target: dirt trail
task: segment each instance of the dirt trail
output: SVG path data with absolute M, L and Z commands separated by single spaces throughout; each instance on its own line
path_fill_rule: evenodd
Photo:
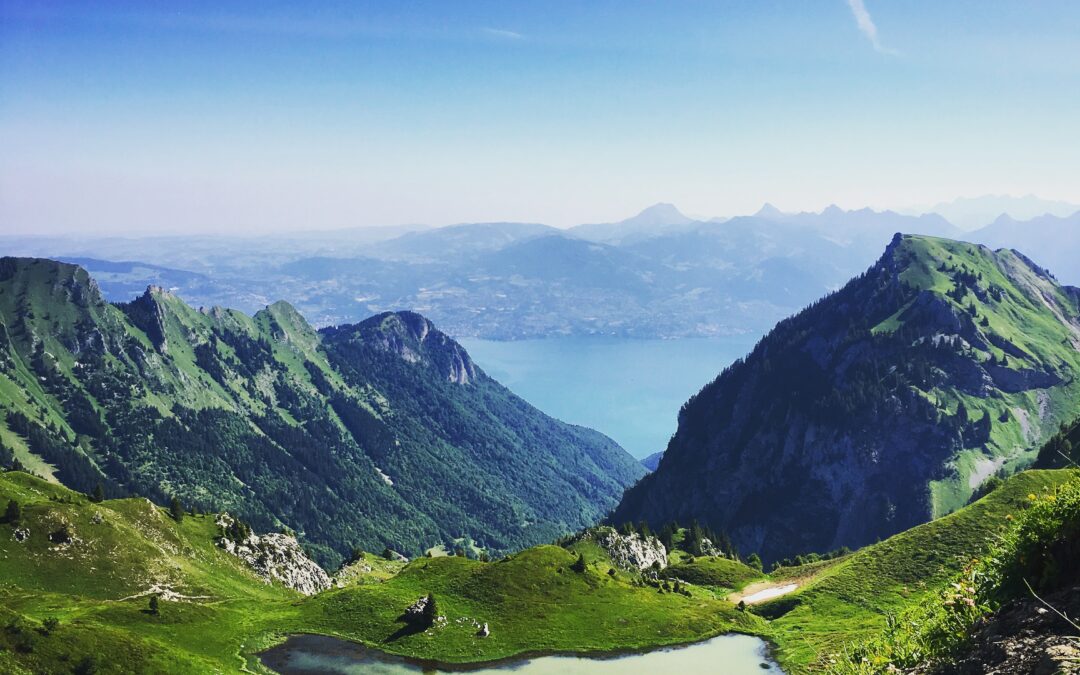
M 742 590 L 731 594 L 727 597 L 727 601 L 737 604 L 744 601 L 747 605 L 759 604 L 788 594 L 796 590 L 808 580 L 806 579 L 790 579 L 780 582 L 766 581 L 750 584 Z

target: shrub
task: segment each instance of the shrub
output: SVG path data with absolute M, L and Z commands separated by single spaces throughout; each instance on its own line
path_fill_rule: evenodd
M 45 635 L 49 635 L 55 631 L 59 626 L 59 620 L 55 617 L 47 617 L 43 622 L 42 631 Z

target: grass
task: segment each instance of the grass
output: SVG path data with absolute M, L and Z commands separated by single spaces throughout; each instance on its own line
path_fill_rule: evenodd
M 769 578 L 736 561 L 701 557 L 676 563 L 667 574 L 689 582 L 689 597 L 642 584 L 638 575 L 614 569 L 603 551 L 588 541 L 570 547 L 538 546 L 490 563 L 459 557 L 419 558 L 404 566 L 367 553 L 343 578 L 343 585 L 309 598 L 262 580 L 213 544 L 218 529 L 212 517 L 186 516 L 178 523 L 143 499 L 92 502 L 82 495 L 19 472 L 0 473 L 0 506 L 13 498 L 24 506 L 21 526 L 30 529 L 30 540 L 18 543 L 8 534 L 12 524 L 0 524 L 0 667 L 5 672 L 69 672 L 83 657 L 97 658 L 101 673 L 117 672 L 121 666 L 155 672 L 190 672 L 260 670 L 255 654 L 294 633 L 320 633 L 357 641 L 393 653 L 457 663 L 477 662 L 539 652 L 612 652 L 693 642 L 726 632 L 758 634 L 773 642 L 779 662 L 792 673 L 822 669 L 833 656 L 883 633 L 890 619 L 939 595 L 947 583 L 1007 527 L 1030 493 L 1040 493 L 1076 475 L 1069 471 L 1031 471 L 1016 476 L 976 504 L 838 560 L 779 570 Z M 798 591 L 742 613 L 723 598 L 727 591 L 757 581 L 811 577 Z M 436 596 L 445 625 L 412 633 L 397 619 L 406 606 L 429 592 Z M 190 597 L 189 601 L 162 601 L 159 615 L 149 614 L 147 591 L 156 586 Z M 73 536 L 73 544 L 59 545 L 48 538 L 64 522 Z M 584 573 L 571 569 L 579 554 L 587 559 Z M 481 641 L 474 633 L 485 622 L 492 634 Z M 47 635 L 43 621 L 55 616 L 59 626 Z
M 663 570 L 661 576 L 672 579 L 679 579 L 692 584 L 734 591 L 740 590 L 749 584 L 766 578 L 763 573 L 738 561 L 719 557 L 697 557 L 688 562 L 683 562 L 672 565 Z
M 0 663 L 6 672 L 66 672 L 82 657 L 96 657 L 101 673 L 116 672 L 122 667 L 153 672 L 202 672 L 260 668 L 254 654 L 293 633 L 306 632 L 340 636 L 399 654 L 457 662 L 497 659 L 525 652 L 630 650 L 691 642 L 729 631 L 762 633 L 765 621 L 736 609 L 704 589 L 694 588 L 690 596 L 658 592 L 627 572 L 608 574 L 611 561 L 595 550 L 584 573 L 570 570 L 578 552 L 545 545 L 490 563 L 456 557 L 420 558 L 405 566 L 366 553 L 361 560 L 370 573 L 355 565 L 343 578 L 344 586 L 309 598 L 258 578 L 213 543 L 218 531 L 212 517 L 187 515 L 177 524 L 163 510 L 141 499 L 108 500 L 97 505 L 80 494 L 20 472 L 0 473 L 0 506 L 15 498 L 23 506 L 22 526 L 31 531 L 29 540 L 17 543 L 9 533 L 13 525 L 0 523 L 0 605 L 22 632 L 0 634 Z M 448 622 L 442 627 L 410 635 L 396 619 L 407 605 L 432 592 Z M 187 601 L 162 601 L 159 616 L 148 613 L 148 590 L 161 586 L 191 598 Z M 57 545 L 48 536 L 66 522 L 74 540 L 70 545 Z M 49 636 L 39 630 L 47 617 L 57 617 L 60 626 Z M 488 623 L 493 633 L 483 641 L 475 637 L 476 623 Z M 32 643 L 29 652 L 15 649 L 24 632 Z M 117 653 L 131 660 L 113 660 Z
M 1007 516 L 1023 508 L 1028 494 L 1063 483 L 1071 475 L 1065 471 L 1029 471 L 1017 475 L 986 497 L 955 513 L 912 529 L 861 550 L 822 570 L 816 578 L 792 594 L 759 606 L 755 611 L 772 617 L 769 636 L 778 645 L 775 654 L 782 666 L 794 672 L 823 668 L 852 644 L 871 638 L 886 628 L 888 619 L 933 597 L 974 558 L 980 556 L 994 539 L 1009 528 Z
M 1043 490 L 1029 493 L 1022 512 L 1013 517 L 1015 524 L 981 557 L 972 561 L 938 594 L 898 615 L 881 634 L 854 645 L 828 666 L 830 675 L 872 675 L 885 674 L 919 665 L 952 663 L 966 649 L 972 626 L 1009 600 L 1036 591 L 1043 593 L 1076 581 L 1076 539 L 1080 524 L 1080 475 L 1073 471 L 1073 478 L 1063 485 L 1043 486 Z

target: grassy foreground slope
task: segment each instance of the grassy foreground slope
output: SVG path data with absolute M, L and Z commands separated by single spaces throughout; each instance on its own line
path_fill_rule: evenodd
M 743 612 L 724 599 L 730 589 L 761 577 L 741 564 L 701 557 L 672 566 L 670 575 L 687 582 L 681 594 L 642 584 L 640 575 L 614 569 L 600 547 L 587 541 L 569 547 L 538 546 L 490 563 L 456 557 L 416 559 L 396 572 L 386 565 L 369 579 L 346 578 L 343 585 L 308 598 L 262 580 L 213 544 L 219 530 L 212 517 L 186 515 L 179 523 L 142 498 L 93 502 L 78 493 L 17 471 L 0 474 L 0 510 L 13 498 L 22 505 L 19 523 L 0 523 L 0 672 L 76 672 L 89 663 L 101 672 L 212 672 L 261 671 L 256 654 L 296 632 L 335 635 L 403 655 L 460 663 L 491 660 L 531 652 L 632 650 L 694 641 L 733 631 L 760 635 L 774 643 L 780 664 L 793 673 L 819 670 L 844 649 L 883 632 L 889 619 L 935 596 L 1002 531 L 1032 494 L 1077 476 L 1074 471 L 1031 471 L 1018 475 L 975 504 L 826 565 L 813 565 L 813 577 L 794 593 Z M 410 603 L 432 592 L 446 623 L 415 633 L 397 618 Z M 148 612 L 150 594 L 161 596 L 159 614 Z M 486 622 L 491 636 L 478 639 L 477 628 Z M 783 584 L 793 572 L 784 569 L 775 581 Z M 574 564 L 580 554 L 586 563 L 583 571 Z
M 1011 527 L 1011 516 L 1026 507 L 1028 495 L 1065 482 L 1075 473 L 1068 471 L 1027 471 L 1013 477 L 985 498 L 955 513 L 904 532 L 864 549 L 825 569 L 811 582 L 792 594 L 761 606 L 756 611 L 772 619 L 769 635 L 777 646 L 775 654 L 784 667 L 795 672 L 824 667 L 848 646 L 865 640 L 885 630 L 889 618 L 938 595 L 943 587 L 966 565 L 983 553 L 997 536 Z
M 0 513 L 11 499 L 21 504 L 19 523 L 0 523 L 0 672 L 78 672 L 79 664 L 92 663 L 99 672 L 228 672 L 261 669 L 254 654 L 293 633 L 308 632 L 341 636 L 405 655 L 459 662 L 494 659 L 532 651 L 597 651 L 632 649 L 694 641 L 727 631 L 762 632 L 764 620 L 739 612 L 706 589 L 696 588 L 688 595 L 661 592 L 638 583 L 637 575 L 612 570 L 610 562 L 594 550 L 584 572 L 571 569 L 578 553 L 554 546 L 536 547 L 492 563 L 455 557 L 420 558 L 384 581 L 347 579 L 345 586 L 308 598 L 260 579 L 213 543 L 219 532 L 212 516 L 186 516 L 178 524 L 163 510 L 142 499 L 108 500 L 97 504 L 78 493 L 21 472 L 0 473 Z M 410 633 L 398 619 L 405 607 L 427 593 L 434 593 L 447 624 L 426 632 Z M 152 593 L 161 596 L 159 615 L 147 611 Z M 491 636 L 481 640 L 474 635 L 482 622 L 491 625 Z M 45 622 L 52 617 L 59 621 L 50 631 Z M 15 536 L 17 529 L 30 534 L 22 541 Z

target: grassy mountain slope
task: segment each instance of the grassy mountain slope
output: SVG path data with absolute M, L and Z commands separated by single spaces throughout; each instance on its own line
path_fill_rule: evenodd
M 1029 502 L 1028 495 L 1067 482 L 1074 474 L 1062 471 L 1028 471 L 1015 476 L 985 498 L 955 513 L 919 526 L 861 550 L 824 570 L 812 581 L 794 593 L 756 608 L 759 614 L 771 618 L 771 637 L 779 645 L 775 653 L 782 665 L 794 671 L 810 668 L 819 669 L 840 656 L 851 645 L 881 634 L 887 627 L 890 619 L 937 596 L 959 571 L 984 552 L 993 541 L 1011 526 L 1010 517 L 1025 508 Z
M 307 598 L 256 577 L 213 543 L 219 531 L 212 516 L 185 516 L 179 524 L 144 499 L 107 500 L 97 505 L 82 495 L 19 472 L 0 473 L 0 505 L 14 498 L 23 506 L 19 524 L 0 523 L 0 620 L 0 665 L 8 672 L 66 672 L 90 655 L 103 673 L 137 670 L 157 672 L 237 671 L 245 664 L 257 670 L 254 653 L 296 631 L 339 635 L 402 654 L 462 662 L 499 658 L 528 651 L 628 649 L 697 640 L 728 630 L 760 631 L 763 620 L 737 611 L 702 588 L 689 597 L 638 585 L 634 576 L 621 571 L 609 575 L 610 561 L 594 550 L 584 573 L 571 570 L 577 552 L 543 545 L 491 563 L 453 557 L 416 559 L 398 573 L 347 585 Z M 448 624 L 432 631 L 411 633 L 397 619 L 405 607 L 427 593 L 434 593 Z M 159 616 L 148 613 L 148 593 L 166 590 L 184 597 L 161 600 Z M 65 545 L 50 541 L 50 535 L 66 522 L 71 541 Z M 490 623 L 492 636 L 479 641 L 474 621 Z M 60 624 L 48 635 L 44 623 L 51 616 Z M 25 542 L 12 536 L 18 527 L 31 533 Z
M 1005 516 L 1018 512 L 1028 493 L 1061 484 L 1077 475 L 1067 470 L 1021 473 L 972 506 L 828 564 L 777 572 L 774 582 L 814 576 L 794 594 L 742 613 L 725 599 L 729 591 L 762 576 L 737 562 L 699 557 L 670 567 L 667 576 L 690 582 L 685 593 L 661 593 L 634 574 L 616 569 L 604 552 L 591 541 L 579 541 L 568 548 L 541 545 L 490 563 L 455 557 L 417 559 L 405 566 L 373 564 L 373 575 L 358 581 L 354 572 L 344 573 L 342 586 L 308 598 L 258 578 L 213 543 L 219 532 L 213 517 L 187 515 L 178 523 L 142 498 L 92 502 L 82 495 L 19 472 L 0 473 L 0 506 L 15 498 L 23 508 L 18 524 L 0 522 L 0 666 L 7 672 L 69 672 L 90 657 L 102 673 L 138 670 L 157 672 L 231 672 L 261 669 L 254 654 L 296 632 L 337 635 L 399 654 L 462 663 L 507 657 L 526 652 L 632 649 L 693 641 L 730 631 L 763 635 L 777 645 L 777 656 L 791 673 L 820 669 L 832 654 L 885 630 L 888 616 L 915 608 L 937 593 L 1012 522 Z M 404 608 L 427 593 L 434 593 L 447 623 L 428 631 L 410 632 L 397 618 Z M 158 615 L 147 612 L 149 593 L 162 594 Z M 491 636 L 479 640 L 474 634 L 481 623 L 489 623 Z M 66 523 L 69 543 L 50 539 Z M 586 559 L 585 571 L 573 570 L 578 553 Z M 13 535 L 17 529 L 30 532 L 22 542 Z
M 768 560 L 803 552 L 860 546 L 960 508 L 984 480 L 998 471 L 1010 472 L 1032 463 L 1041 441 L 1074 415 L 1080 396 L 1080 290 L 1060 286 L 1048 274 L 1018 253 L 941 239 L 897 235 L 879 262 L 837 292 L 780 324 L 743 361 L 737 361 L 682 408 L 678 429 L 656 471 L 629 490 L 613 517 L 614 523 L 647 519 L 654 525 L 697 520 L 729 533 L 743 553 L 758 551 Z
M 614 505 L 621 492 L 645 470 L 606 436 L 548 418 L 481 373 L 461 347 L 416 313 L 384 314 L 357 325 L 317 332 L 287 303 L 277 303 L 251 316 L 220 308 L 196 310 L 168 292 L 154 288 L 130 303 L 111 306 L 80 267 L 43 260 L 4 258 L 0 264 L 0 440 L 25 467 L 87 493 L 100 483 L 109 497 L 140 493 L 161 502 L 173 495 L 201 510 L 230 510 L 264 531 L 286 526 L 299 532 L 323 562 L 334 563 L 355 546 L 378 551 L 384 546 L 415 554 L 431 546 L 467 536 L 496 553 L 539 543 L 590 524 Z

